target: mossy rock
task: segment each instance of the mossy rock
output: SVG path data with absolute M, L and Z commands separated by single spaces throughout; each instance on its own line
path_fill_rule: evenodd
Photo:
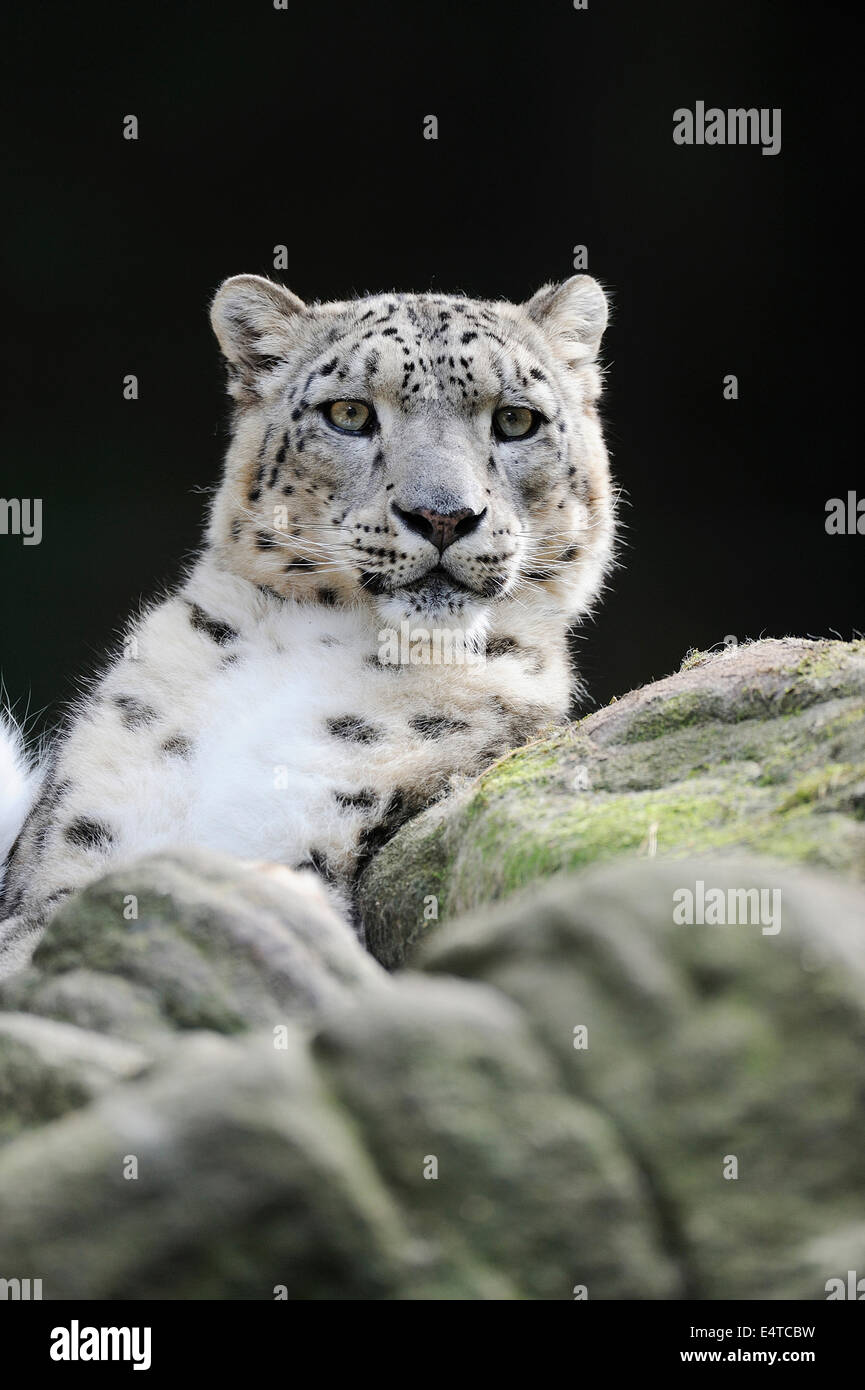
M 606 1117 L 641 1177 L 659 1242 L 678 1270 L 685 1297 L 697 1299 L 822 1298 L 826 1282 L 865 1260 L 865 1166 L 865 1105 L 861 1077 L 865 1023 L 865 889 L 829 873 L 783 868 L 769 861 L 727 855 L 724 859 L 630 862 L 558 877 L 429 934 L 415 961 L 424 972 L 483 982 L 518 1006 L 536 1044 L 557 1061 L 561 1088 Z M 701 883 L 729 893 L 755 892 L 754 913 L 723 925 L 675 920 L 676 895 Z
M 149 856 L 115 868 L 64 902 L 51 920 L 28 967 L 0 984 L 0 1007 L 31 1012 L 130 1040 L 147 1040 L 154 1034 L 203 1028 L 226 1034 L 243 1032 L 260 1024 L 307 1018 L 346 991 L 376 986 L 385 976 L 330 905 L 316 879 L 273 866 L 251 866 L 211 852 L 190 850 Z
M 56 911 L 29 965 L 0 986 L 0 1270 L 38 1269 L 46 1298 L 569 1299 L 583 1287 L 591 1299 L 825 1298 L 825 1282 L 865 1262 L 861 1055 L 865 1047 L 864 644 L 783 641 L 688 657 L 682 671 L 511 754 L 406 826 L 369 867 L 360 888 L 370 944 L 381 963 L 410 966 L 388 975 L 306 875 L 185 851 L 118 865 Z M 676 925 L 675 894 L 700 882 L 755 901 L 771 917 L 731 926 Z
M 369 948 L 389 969 L 406 961 L 415 942 L 438 924 L 556 873 L 616 859 L 670 858 L 709 853 L 725 855 L 748 850 L 791 863 L 829 867 L 854 878 L 865 879 L 865 642 L 765 640 L 711 654 L 691 653 L 678 674 L 641 689 L 502 758 L 487 771 L 411 822 L 384 848 L 364 874 L 359 892 Z
M 823 1298 L 826 1281 L 859 1266 L 865 1253 L 861 1057 L 865 1039 L 865 890 L 831 875 L 782 870 L 762 860 L 717 859 L 608 866 L 565 876 L 450 925 L 426 940 L 415 968 L 337 993 L 274 1033 L 261 1014 L 251 1032 L 220 1034 L 205 1028 L 153 1031 L 145 1048 L 30 1015 L 0 1015 L 0 1052 L 8 1060 L 17 1128 L 0 1145 L 0 1269 L 38 1268 L 46 1298 L 145 1298 L 570 1300 L 578 1288 L 592 1299 Z M 698 881 L 781 893 L 780 931 L 766 934 L 758 923 L 721 927 L 674 924 L 674 892 Z M 275 1002 L 269 1025 L 285 1017 L 285 1005 Z

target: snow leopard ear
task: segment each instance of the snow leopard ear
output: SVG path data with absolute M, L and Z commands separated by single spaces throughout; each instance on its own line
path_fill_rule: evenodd
M 523 306 L 529 316 L 553 342 L 558 353 L 572 366 L 585 365 L 595 358 L 607 323 L 608 308 L 606 295 L 598 282 L 588 275 L 576 275 L 561 283 L 544 286 Z
M 281 366 L 292 341 L 291 320 L 306 309 L 303 301 L 282 286 L 258 276 L 243 275 L 230 278 L 222 284 L 211 305 L 211 322 L 229 370 L 229 391 L 241 406 L 266 396 L 268 385 L 274 383 L 274 371 Z

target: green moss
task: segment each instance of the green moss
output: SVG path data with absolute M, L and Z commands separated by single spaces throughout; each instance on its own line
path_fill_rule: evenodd
M 395 841 L 384 881 L 403 915 L 402 929 L 414 937 L 423 929 L 423 899 L 433 893 L 440 899 L 440 920 L 483 902 L 496 899 L 561 870 L 650 853 L 665 857 L 749 847 L 796 861 L 839 865 L 855 860 L 857 836 L 846 833 L 847 817 L 830 827 L 827 817 L 837 801 L 865 776 L 865 766 L 838 762 L 804 770 L 805 756 L 822 756 L 802 717 L 801 729 L 789 724 L 790 737 L 778 753 L 786 782 L 794 769 L 801 772 L 792 791 L 761 774 L 760 752 L 781 720 L 748 727 L 716 724 L 680 730 L 661 754 L 658 745 L 622 746 L 619 759 L 593 758 L 588 791 L 574 789 L 574 768 L 585 765 L 586 745 L 561 739 L 514 752 L 483 776 L 457 814 L 411 845 Z M 648 775 L 669 785 L 633 788 L 634 780 Z M 813 824 L 813 811 L 819 811 L 823 824 Z M 673 781 L 673 767 L 682 777 Z
M 643 691 L 506 755 L 454 798 L 422 816 L 397 836 L 369 869 L 363 892 L 383 938 L 415 938 L 431 926 L 423 918 L 424 897 L 437 895 L 440 920 L 506 895 L 559 871 L 650 854 L 669 859 L 696 853 L 762 852 L 792 862 L 823 864 L 865 878 L 865 829 L 862 822 L 865 728 L 865 643 L 814 643 L 803 658 L 802 643 L 768 642 L 724 653 L 718 681 L 706 680 L 714 658 L 691 654 L 680 678 L 684 686 L 647 702 Z M 598 740 L 608 714 L 606 738 Z
M 841 697 L 853 697 L 861 694 L 863 681 L 863 660 L 865 656 L 865 640 L 848 643 L 826 641 L 814 644 L 790 671 L 788 683 L 779 699 L 779 711 L 783 713 L 796 713 L 816 702 Z
M 825 767 L 816 769 L 797 781 L 792 789 L 779 805 L 778 810 L 782 813 L 799 805 L 821 801 L 828 797 L 831 793 L 841 790 L 845 785 L 851 785 L 865 775 L 865 766 L 854 767 L 838 764 L 830 764 Z
M 537 744 L 517 751 L 496 763 L 478 778 L 476 800 L 481 803 L 502 794 L 521 790 L 526 787 L 547 781 L 559 770 L 559 760 L 555 751 L 551 751 L 546 744 Z
M 658 700 L 638 714 L 630 725 L 625 737 L 625 742 L 636 742 L 654 739 L 687 726 L 701 723 L 707 718 L 711 718 L 713 711 L 710 703 L 701 692 L 689 692 Z
M 827 741 L 853 729 L 861 736 L 861 728 L 865 718 L 865 701 L 852 699 L 845 702 L 844 706 L 836 712 L 831 714 L 824 714 L 815 730 L 816 736 L 823 741 Z
M 801 660 L 796 669 L 796 677 L 811 680 L 830 681 L 836 677 L 847 677 L 855 657 L 865 658 L 865 640 L 858 640 L 847 643 L 831 642 L 820 643 Z
M 711 653 L 699 649 L 693 648 L 688 651 L 682 661 L 679 670 L 683 672 L 688 671 L 705 663 L 710 657 Z

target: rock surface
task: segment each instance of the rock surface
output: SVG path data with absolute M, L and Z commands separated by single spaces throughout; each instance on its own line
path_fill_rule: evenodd
M 590 715 L 504 757 L 471 784 L 413 820 L 381 851 L 363 877 L 361 899 L 369 949 L 389 968 L 405 962 L 412 945 L 429 928 L 559 871 L 622 858 L 758 852 L 785 862 L 826 866 L 865 880 L 865 642 L 769 641 L 732 648 L 716 655 L 692 653 L 678 674 L 633 692 Z
M 693 656 L 682 671 L 515 753 L 404 828 L 368 868 L 362 889 L 369 939 L 386 970 L 363 950 L 308 878 L 200 854 L 161 856 L 117 869 L 58 910 L 29 966 L 0 987 L 0 1279 L 42 1278 L 44 1298 L 540 1299 L 823 1298 L 826 1280 L 865 1266 L 865 1093 L 860 1072 L 865 1034 L 864 644 L 760 643 L 714 657 Z M 698 904 L 713 887 L 741 914 L 735 926 L 675 920 L 686 889 Z

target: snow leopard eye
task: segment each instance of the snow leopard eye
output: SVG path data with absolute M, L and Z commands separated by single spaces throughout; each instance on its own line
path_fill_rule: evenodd
M 542 419 L 539 413 L 528 408 L 515 406 L 502 406 L 495 411 L 493 417 L 494 432 L 500 440 L 508 440 L 526 438 L 535 433 Z
M 375 418 L 371 407 L 363 402 L 355 400 L 343 400 L 328 403 L 322 408 L 326 419 L 333 426 L 342 432 L 358 434 L 366 433 L 370 430 Z

